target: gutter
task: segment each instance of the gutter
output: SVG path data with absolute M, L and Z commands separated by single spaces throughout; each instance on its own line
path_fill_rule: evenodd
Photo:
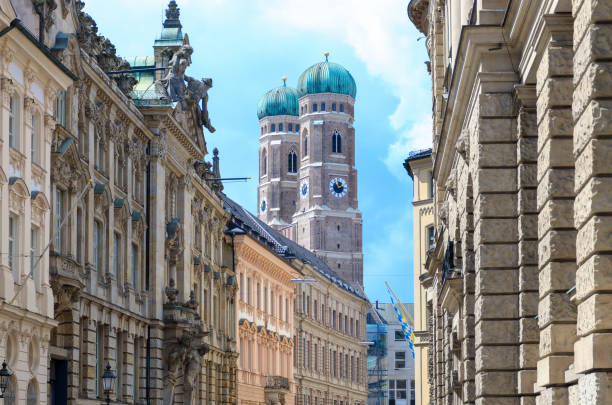
M 5 35 L 15 28 L 16 28 L 31 42 L 47 57 L 65 74 L 69 77 L 74 81 L 78 81 L 80 79 L 55 57 L 51 52 L 45 45 L 38 41 L 36 37 L 23 25 L 20 19 L 16 18 L 11 21 L 9 26 L 0 31 L 0 37 Z

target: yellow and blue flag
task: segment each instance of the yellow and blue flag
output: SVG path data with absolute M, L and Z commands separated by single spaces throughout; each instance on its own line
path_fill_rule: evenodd
M 399 310 L 390 293 L 391 302 L 396 313 L 398 320 L 400 324 L 406 340 L 408 341 L 413 360 L 415 356 L 414 345 L 415 339 L 413 329 L 408 323 L 405 317 Z

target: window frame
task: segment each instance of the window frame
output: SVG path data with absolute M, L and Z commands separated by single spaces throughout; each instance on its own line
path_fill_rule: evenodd
M 20 106 L 21 96 L 17 92 L 13 92 L 10 96 L 9 103 L 9 126 L 8 130 L 9 134 L 9 147 L 19 151 L 20 148 L 20 139 L 21 121 L 20 123 L 21 110 Z

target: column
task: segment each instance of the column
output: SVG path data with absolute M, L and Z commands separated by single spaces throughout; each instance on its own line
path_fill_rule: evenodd
M 612 241 L 610 237 L 612 230 L 612 204 L 609 197 L 612 186 L 612 148 L 612 105 L 610 98 L 612 91 L 611 70 L 612 6 L 608 0 L 573 0 L 574 32 L 573 43 L 574 53 L 574 97 L 572 107 L 575 123 L 573 135 L 573 149 L 576 160 L 575 182 L 576 198 L 574 208 L 574 224 L 577 229 L 576 261 L 578 267 L 576 275 L 577 329 L 578 339 L 574 346 L 574 370 L 578 375 L 578 403 L 601 405 L 612 402 L 612 389 L 609 381 L 612 374 L 612 357 L 609 352 L 612 345 L 612 312 L 609 308 L 612 301 Z
M 538 358 L 539 329 L 537 325 L 538 299 L 537 222 L 538 218 L 537 213 L 536 195 L 537 189 L 537 147 L 536 92 L 535 85 L 519 85 L 514 88 L 515 105 L 518 111 L 517 124 L 517 162 L 518 198 L 517 202 L 518 216 L 518 233 L 519 271 L 518 275 L 519 309 L 518 337 L 519 349 L 519 369 L 517 377 L 517 390 L 520 397 L 521 405 L 535 404 L 534 387 L 536 380 L 536 366 Z
M 571 108 L 573 91 L 572 78 L 572 21 L 569 15 L 557 16 L 548 14 L 544 17 L 545 29 L 545 46 L 540 64 L 537 71 L 537 100 L 538 146 L 537 180 L 539 296 L 538 324 L 540 331 L 539 360 L 537 364 L 537 389 L 540 395 L 539 404 L 556 404 L 567 400 L 565 373 L 573 362 L 573 345 L 575 338 L 576 306 L 571 301 L 569 291 L 575 283 L 576 232 L 573 223 L 574 183 L 574 159 L 572 153 L 572 112 Z
M 475 398 L 478 405 L 519 405 L 517 393 L 519 296 L 518 291 L 518 274 L 517 189 L 517 161 L 515 125 L 516 120 L 511 93 L 516 79 L 508 60 L 508 66 L 499 66 L 503 61 L 492 56 L 490 60 L 485 57 L 482 62 L 479 85 L 480 91 L 474 113 L 478 118 L 477 140 L 474 146 L 476 150 L 470 152 L 470 164 L 473 175 L 475 270 Z

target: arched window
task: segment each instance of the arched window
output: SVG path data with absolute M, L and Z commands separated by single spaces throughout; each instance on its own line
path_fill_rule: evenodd
M 336 107 L 336 103 L 332 103 L 332 111 L 334 111 L 335 112 L 337 108 Z
M 288 130 L 289 132 L 293 132 L 293 125 L 294 124 L 290 123 L 288 125 Z
M 335 153 L 342 153 L 341 136 L 340 132 L 336 129 L 333 134 L 332 139 L 332 152 Z
M 340 104 L 340 112 L 344 112 L 344 105 L 342 104 Z
M 312 108 L 313 110 L 311 111 L 316 112 L 318 111 L 318 106 L 315 102 L 315 104 L 313 104 Z
M 281 122 L 279 125 L 279 132 L 282 132 L 283 130 L 283 125 Z
M 31 159 L 33 163 L 39 163 L 39 138 L 40 140 L 39 134 L 40 122 L 38 114 L 32 114 L 31 131 Z
M 321 109 L 319 110 L 323 111 L 326 111 L 326 105 L 325 103 L 321 103 Z
M 276 132 L 276 126 L 275 124 L 271 124 L 271 132 Z
M 15 149 L 19 149 L 19 98 L 17 94 L 10 95 L 9 118 L 9 146 Z
M 263 176 L 267 174 L 267 151 L 264 149 L 262 153 L 261 162 L 261 175 Z
M 297 173 L 297 155 L 294 150 L 291 150 L 288 156 L 288 172 L 291 173 Z
M 305 130 L 303 134 L 303 157 L 304 157 L 308 156 L 308 132 Z

